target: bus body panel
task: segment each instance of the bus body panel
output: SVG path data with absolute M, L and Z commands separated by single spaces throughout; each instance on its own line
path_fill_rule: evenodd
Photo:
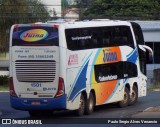
M 12 60 L 13 74 L 14 72 L 13 79 L 14 87 L 18 97 L 25 98 L 42 98 L 46 96 L 47 97 L 53 98 L 54 97 L 56 93 L 58 88 L 59 70 L 59 48 L 57 47 L 37 47 L 39 48 L 31 47 L 13 47 L 12 50 Z M 34 95 L 34 92 L 38 93 Z
M 64 109 L 75 110 L 80 107 L 80 97 L 82 92 L 86 92 L 88 99 L 91 89 L 95 92 L 96 105 L 100 105 L 110 103 L 122 101 L 124 98 L 124 92 L 125 86 L 129 84 L 130 90 L 129 88 L 130 94 L 135 83 L 136 83 L 138 87 L 138 96 L 141 97 L 146 95 L 146 77 L 140 70 L 138 51 L 136 41 L 132 27 L 130 23 L 126 22 L 117 21 L 101 22 L 92 22 L 90 23 L 83 22 L 73 23 L 65 23 L 58 26 L 58 32 L 59 42 L 58 46 L 14 46 L 10 45 L 10 66 L 13 69 L 10 72 L 10 76 L 13 77 L 13 81 L 14 87 L 17 97 L 11 97 L 11 103 L 12 107 L 17 109 L 24 110 L 49 110 Z M 97 32 L 97 30 L 105 28 L 104 32 L 107 28 L 113 32 L 112 27 L 116 30 L 116 27 L 120 29 L 124 28 L 129 30 L 133 40 L 132 44 L 128 45 L 123 45 L 96 47 L 88 48 L 80 46 L 77 46 L 75 50 L 73 47 L 72 42 L 77 41 L 77 42 L 89 40 L 97 34 L 94 34 L 91 36 L 85 33 L 85 35 L 81 35 L 81 29 L 89 30 L 89 32 L 93 31 Z M 23 79 L 23 75 L 17 75 L 22 73 L 21 71 L 17 71 L 17 67 L 24 62 L 23 66 L 26 67 L 25 62 L 29 62 L 31 65 L 30 61 L 33 62 L 38 62 L 38 60 L 40 65 L 45 61 L 51 62 L 55 63 L 56 68 L 54 74 L 55 72 L 55 80 L 51 82 L 41 82 L 41 80 L 38 82 L 24 81 L 19 81 L 19 79 Z M 55 96 L 57 93 L 59 81 L 59 77 L 63 79 L 65 88 L 65 92 L 63 96 L 55 98 Z M 50 27 L 52 26 L 46 24 L 41 27 L 42 30 L 44 26 Z M 104 38 L 104 43 L 106 43 L 108 39 Z M 12 38 L 13 29 L 12 27 L 11 38 Z M 10 44 L 13 42 L 10 39 Z M 118 43 L 123 43 L 123 40 Z M 91 41 L 95 43 L 95 40 Z M 98 42 L 100 43 L 101 38 Z M 33 75 L 29 80 L 32 79 Z M 24 77 L 27 79 L 29 77 Z M 49 67 L 50 65 L 45 67 Z
M 54 30 L 54 27 L 50 25 L 44 26 L 19 25 L 15 25 L 11 27 L 10 44 L 10 76 L 13 80 L 14 91 L 17 97 L 11 96 L 10 101 L 11 99 L 11 106 L 17 109 L 25 110 L 54 109 L 66 109 L 66 95 L 64 94 L 63 96 L 55 98 L 58 90 L 59 79 L 60 75 L 59 70 L 60 61 L 59 48 L 57 40 L 58 35 L 56 30 Z M 45 35 L 45 37 L 41 37 Z M 55 43 L 54 45 L 51 43 Z

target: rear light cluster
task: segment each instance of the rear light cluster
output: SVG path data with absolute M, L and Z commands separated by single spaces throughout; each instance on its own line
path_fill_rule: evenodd
M 54 25 L 54 27 L 58 29 L 59 26 L 58 25 Z
M 14 29 L 18 28 L 18 24 L 16 24 L 15 26 L 14 24 Z
M 59 97 L 63 95 L 64 95 L 65 91 L 64 82 L 63 78 L 59 77 L 58 91 L 57 92 L 55 96 L 55 97 Z
M 10 95 L 14 97 L 17 97 L 17 94 L 15 93 L 13 81 L 13 77 L 10 77 Z
M 57 93 L 56 93 L 55 97 L 59 97 L 64 95 L 65 91 L 64 81 L 63 78 L 59 77 L 59 81 Z M 14 97 L 17 97 L 17 95 L 14 88 L 13 77 L 10 77 L 10 95 Z

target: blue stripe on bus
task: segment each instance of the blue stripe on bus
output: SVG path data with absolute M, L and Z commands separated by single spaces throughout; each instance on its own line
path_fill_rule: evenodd
M 69 98 L 69 100 L 73 100 L 75 97 L 75 95 L 76 97 L 78 92 L 79 94 L 81 90 L 86 88 L 86 76 L 89 60 L 86 65 L 84 67 L 82 71 L 78 77 L 78 78 L 75 84 L 73 89 Z
M 127 61 L 132 63 L 136 63 L 138 57 L 138 53 L 137 50 L 133 50 L 135 51 L 133 52 L 132 53 L 127 59 Z
M 137 49 L 135 49 L 131 51 L 132 52 L 128 54 L 127 57 L 128 57 Z
M 85 80 L 85 89 L 86 87 L 86 75 L 89 61 L 89 59 L 92 54 L 93 53 L 91 53 L 86 60 L 80 69 L 77 75 L 77 77 L 76 77 L 71 89 L 69 95 L 68 93 L 69 100 L 72 98 L 73 100 L 74 97 L 73 96 L 73 92 L 74 90 L 77 86 L 78 85 L 77 82 L 80 77 L 80 75 L 81 75 L 84 70 L 85 72 L 84 68 L 86 67 Z M 74 93 L 74 96 L 77 94 L 78 93 Z M 81 91 L 81 89 L 78 90 Z M 77 92 L 78 92 L 78 91 L 77 90 Z M 71 97 L 71 96 L 72 96 L 72 97 Z

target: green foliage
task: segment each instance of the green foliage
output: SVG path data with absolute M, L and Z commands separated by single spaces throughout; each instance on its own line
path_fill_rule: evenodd
M 103 18 L 119 19 L 134 20 L 156 20 L 160 19 L 160 13 L 159 15 L 160 7 L 160 1 L 158 0 L 120 0 L 95 0 L 91 2 L 90 3 L 87 7 L 82 10 L 83 12 L 83 14 L 81 16 L 82 19 Z
M 160 90 L 160 84 L 155 84 L 157 85 L 153 84 L 155 85 L 151 85 L 146 88 L 149 90 Z
M 26 23 L 41 22 L 45 21 L 49 18 L 49 14 L 45 6 L 37 0 L 0 0 L 0 52 L 5 52 L 8 50 L 8 46 L 9 30 L 11 26 L 11 25 L 21 23 Z
M 0 76 L 0 86 L 2 86 L 8 84 L 9 84 L 9 76 Z

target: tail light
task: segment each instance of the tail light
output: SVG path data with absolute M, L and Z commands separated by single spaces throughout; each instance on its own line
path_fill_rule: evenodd
M 55 96 L 55 97 L 59 97 L 63 95 L 64 95 L 65 91 L 64 81 L 63 78 L 59 77 L 58 91 L 57 92 Z
M 16 24 L 15 26 L 14 24 L 14 29 L 18 28 L 18 24 Z
M 16 97 L 17 97 L 16 93 L 15 93 L 13 81 L 13 77 L 10 77 L 10 95 Z
M 55 28 L 58 29 L 58 25 L 54 25 Z

